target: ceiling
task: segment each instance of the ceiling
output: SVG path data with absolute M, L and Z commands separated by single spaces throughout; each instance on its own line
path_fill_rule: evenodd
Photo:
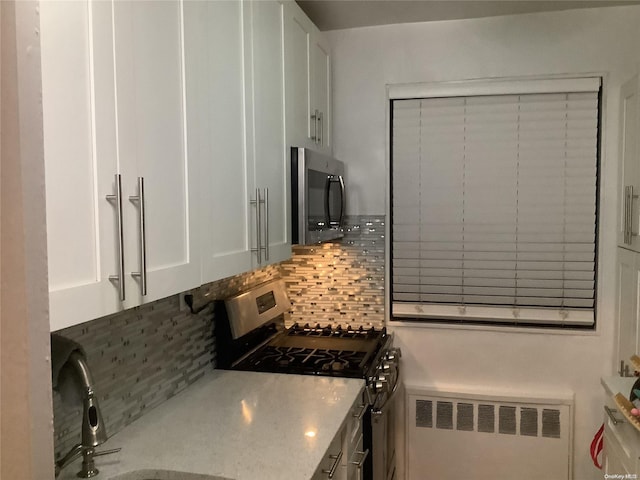
M 564 0 L 549 1 L 545 0 L 295 0 L 321 31 L 378 25 L 473 18 L 581 8 L 603 7 L 640 4 L 640 0 L 588 0 L 584 1 Z

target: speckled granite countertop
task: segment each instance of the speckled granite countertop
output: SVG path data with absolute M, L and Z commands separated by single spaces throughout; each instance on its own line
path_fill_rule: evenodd
M 122 452 L 94 458 L 100 471 L 97 480 L 191 480 L 204 480 L 222 477 L 238 480 L 272 479 L 307 480 L 311 478 L 365 383 L 361 379 L 352 379 L 215 370 L 184 391 L 162 404 L 115 435 L 96 450 L 103 450 L 120 447 Z M 73 480 L 81 465 L 79 460 L 64 468 L 59 480 Z

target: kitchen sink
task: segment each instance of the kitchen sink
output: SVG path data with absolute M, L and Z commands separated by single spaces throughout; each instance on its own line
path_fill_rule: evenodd
M 129 472 L 113 477 L 109 480 L 233 480 L 226 477 L 214 476 L 215 475 L 198 474 L 165 470 L 140 470 Z

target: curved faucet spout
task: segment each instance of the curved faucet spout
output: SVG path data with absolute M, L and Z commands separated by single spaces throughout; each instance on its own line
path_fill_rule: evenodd
M 69 357 L 67 363 L 72 366 L 77 373 L 81 384 L 83 405 L 82 430 L 82 440 L 80 444 L 74 446 L 60 461 L 56 462 L 56 476 L 58 476 L 60 470 L 82 454 L 90 460 L 95 455 L 94 448 L 95 447 L 105 442 L 108 438 L 96 395 L 92 376 L 86 360 L 84 356 L 78 352 L 74 352 Z M 92 476 L 97 474 L 97 469 L 91 469 L 86 476 Z
M 94 387 L 90 370 L 83 355 L 75 351 L 69 358 L 69 362 L 74 366 L 80 378 L 83 388 L 83 403 L 82 444 L 83 447 L 95 447 L 103 443 L 107 440 L 107 436 Z

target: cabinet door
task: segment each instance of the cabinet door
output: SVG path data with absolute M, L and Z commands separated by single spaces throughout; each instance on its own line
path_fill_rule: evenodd
M 616 366 L 619 367 L 621 361 L 629 366 L 629 358 L 634 354 L 638 353 L 638 296 L 640 292 L 640 261 L 636 253 L 626 249 L 618 248 L 617 273 L 617 280 L 618 284 L 617 291 L 617 315 L 618 321 L 617 344 L 617 357 Z M 630 366 L 630 373 L 634 368 Z
M 123 174 L 123 192 L 126 196 L 125 231 L 127 235 L 127 282 L 130 287 L 126 306 L 152 301 L 200 285 L 200 266 L 197 245 L 198 232 L 195 211 L 198 201 L 195 195 L 197 176 L 190 169 L 185 102 L 183 20 L 182 1 L 146 2 L 123 2 L 113 1 L 117 103 L 118 158 Z M 138 177 L 144 178 L 144 202 L 129 198 L 139 195 Z M 143 295 L 141 277 L 134 274 L 146 270 L 147 295 Z M 143 203 L 146 242 L 142 235 L 140 211 Z M 146 256 L 146 269 L 143 268 L 143 255 Z
M 252 238 L 260 237 L 260 245 L 265 248 L 260 253 L 260 261 L 256 265 L 272 264 L 291 257 L 290 231 L 290 188 L 288 179 L 290 178 L 288 157 L 285 147 L 284 76 L 283 63 L 283 4 L 275 1 L 256 1 L 247 3 L 251 25 L 252 87 L 250 92 L 252 125 L 249 138 L 253 138 L 251 155 L 253 159 L 253 183 L 264 203 L 259 203 L 260 218 L 253 220 L 252 225 L 259 225 L 259 232 L 253 234 Z M 256 192 L 252 191 L 248 193 L 255 200 Z M 255 215 L 257 209 L 253 208 L 251 213 Z
M 315 98 L 314 102 L 318 117 L 316 120 L 318 124 L 316 148 L 324 153 L 331 154 L 332 149 L 331 128 L 331 106 L 330 89 L 331 81 L 330 58 L 330 51 L 328 43 L 320 33 L 316 32 L 314 36 L 311 49 L 311 56 L 313 64 L 312 89 Z
M 40 6 L 44 145 L 46 178 L 47 224 L 51 330 L 56 330 L 115 312 L 121 308 L 117 284 L 110 281 L 108 276 L 118 274 L 116 209 L 114 204 L 106 200 L 106 195 L 114 194 L 114 174 L 118 174 L 114 123 L 115 107 L 113 81 L 113 61 L 110 5 L 99 2 L 42 2 Z
M 185 25 L 188 121 L 189 125 L 190 157 L 198 166 L 202 226 L 202 284 L 250 270 L 252 266 L 249 221 L 250 210 L 248 189 L 247 154 L 245 135 L 244 68 L 242 2 L 235 1 L 185 2 Z
M 630 473 L 626 465 L 622 461 L 618 453 L 618 452 L 605 448 L 603 452 L 603 469 L 605 474 L 610 475 L 620 475 L 622 476 L 617 478 L 624 478 L 625 475 Z M 610 477 L 615 478 L 617 477 Z
M 284 9 L 285 51 L 285 80 L 287 131 L 288 146 L 313 148 L 315 144 L 315 138 L 317 126 L 312 109 L 312 104 L 315 108 L 315 98 L 312 94 L 311 87 L 311 62 L 310 57 L 312 36 L 315 27 L 305 14 L 295 2 L 285 3 Z
M 305 14 L 295 3 L 287 3 L 284 9 L 285 57 L 287 116 L 287 137 L 291 146 L 303 146 L 330 154 L 332 149 L 331 128 L 330 48 L 326 39 Z
M 640 252 L 640 238 L 637 234 L 640 227 L 639 216 L 640 205 L 637 197 L 640 193 L 640 173 L 638 145 L 638 135 L 640 131 L 639 117 L 640 109 L 639 79 L 637 75 L 621 86 L 620 107 L 620 134 L 619 149 L 621 157 L 621 177 L 620 186 L 621 190 L 618 227 L 618 244 Z

